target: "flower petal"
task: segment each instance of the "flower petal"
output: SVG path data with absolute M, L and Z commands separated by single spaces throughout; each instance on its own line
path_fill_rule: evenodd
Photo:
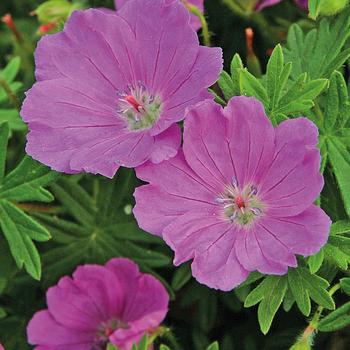
M 197 202 L 201 202 L 215 207 L 215 199 L 217 195 L 216 190 L 212 189 L 209 184 L 204 183 L 189 167 L 185 160 L 183 153 L 179 151 L 176 157 L 156 165 L 149 162 L 141 166 L 136 168 L 136 173 L 137 177 L 152 184 L 156 185 L 160 189 L 174 196 L 192 201 L 195 205 Z
M 180 127 L 176 124 L 174 124 L 162 133 L 154 137 L 154 143 L 153 150 L 150 156 L 150 162 L 157 164 L 165 160 L 169 160 L 169 159 L 174 157 L 177 153 L 179 148 L 180 148 L 182 136 Z
M 84 291 L 96 305 L 100 311 L 102 317 L 101 321 L 105 321 L 115 317 L 121 316 L 123 303 L 123 291 L 120 286 L 117 278 L 113 272 L 103 266 L 95 265 L 84 265 L 78 267 L 73 274 L 74 283 L 83 291 Z
M 299 254 L 305 256 L 315 255 L 327 241 L 329 233 L 331 222 L 330 218 L 326 215 L 324 211 L 315 205 L 312 205 L 301 213 L 295 216 L 281 217 L 280 218 L 266 217 L 261 220 L 261 226 L 273 233 L 275 236 L 295 254 Z
M 78 287 L 70 277 L 63 277 L 56 286 L 50 288 L 47 293 L 47 300 L 48 308 L 51 314 L 58 323 L 65 326 L 70 329 L 74 329 L 80 331 L 85 331 L 94 334 L 99 324 L 105 317 L 104 313 L 85 292 Z M 65 303 L 61 302 L 65 299 Z
M 221 235 L 217 240 L 208 245 L 207 249 L 199 253 L 196 253 L 192 266 L 192 272 L 194 277 L 200 282 L 212 288 L 219 289 L 225 291 L 229 291 L 243 282 L 248 276 L 249 272 L 241 265 L 236 256 L 234 246 L 236 237 L 239 232 L 231 228 L 230 230 L 221 230 Z
M 28 338 L 29 343 L 33 345 L 38 344 L 44 347 L 46 346 L 50 349 L 59 350 L 90 350 L 93 342 L 94 335 L 89 332 L 81 332 L 67 328 L 57 323 L 53 318 L 48 311 L 38 311 L 29 323 L 27 330 Z
M 178 217 L 187 212 L 197 209 L 205 211 L 209 211 L 212 206 L 208 206 L 207 204 L 200 201 L 196 201 L 170 194 L 153 185 L 147 185 L 136 188 L 134 195 L 136 202 L 133 212 L 137 220 L 138 224 L 142 229 L 155 235 L 162 236 L 162 233 L 165 227 Z
M 226 137 L 226 125 L 227 121 L 222 112 L 222 108 L 213 101 L 208 100 L 188 110 L 186 115 L 184 137 L 184 152 L 186 160 L 196 174 L 200 176 L 204 182 L 210 183 L 213 188 L 217 189 L 217 194 L 221 193 L 224 189 L 231 181 L 234 174 L 234 168 L 231 160 L 230 151 Z
M 170 222 L 163 232 L 163 238 L 170 247 L 174 250 L 175 254 L 174 264 L 178 265 L 190 259 L 194 258 L 196 252 L 201 252 L 203 251 L 220 237 L 223 231 L 224 231 L 230 227 L 231 223 L 223 220 L 216 215 L 205 210 L 198 211 L 198 209 L 187 212 Z
M 164 98 L 165 102 L 163 108 L 163 116 L 154 127 L 154 133 L 158 132 L 168 127 L 170 124 L 184 119 L 184 112 L 186 107 L 193 105 L 205 99 L 213 99 L 213 95 L 207 92 L 207 88 L 214 84 L 217 80 L 222 69 L 222 50 L 218 48 L 199 47 L 198 54 L 195 61 L 191 66 L 187 74 L 183 77 L 179 76 L 179 78 L 168 81 L 166 86 L 164 86 Z M 180 65 L 183 65 L 184 60 L 182 57 Z
M 258 185 L 261 178 L 268 168 L 273 158 L 274 150 L 275 132 L 271 123 L 265 114 L 263 105 L 257 99 L 243 96 L 232 98 L 224 110 L 224 114 L 228 121 L 227 135 L 232 161 L 235 171 L 234 175 L 238 181 L 238 185 L 242 188 L 247 184 L 252 183 Z
M 270 168 L 266 173 L 261 183 L 260 195 L 263 202 L 266 203 L 268 215 L 273 216 L 293 216 L 299 214 L 313 203 L 320 193 L 323 187 L 324 182 L 319 170 L 320 166 L 320 153 L 315 144 L 317 141 L 317 129 L 314 124 L 303 118 L 283 122 L 277 129 L 276 134 L 276 151 L 275 156 Z

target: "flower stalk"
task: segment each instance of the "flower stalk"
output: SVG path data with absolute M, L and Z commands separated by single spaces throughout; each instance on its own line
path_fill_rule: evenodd
M 317 331 L 318 326 L 324 307 L 319 305 L 309 324 L 304 331 L 301 336 L 298 340 L 290 349 L 291 350 L 302 350 L 311 349 L 311 347 L 312 341 L 316 331 Z M 335 285 L 330 289 L 329 294 L 331 296 L 342 287 L 340 285 L 339 283 Z
M 208 24 L 204 15 L 196 5 L 191 4 L 186 0 L 182 0 L 184 4 L 189 11 L 191 13 L 198 17 L 201 23 L 202 27 L 202 31 L 203 39 L 205 46 L 211 46 L 211 38 Z

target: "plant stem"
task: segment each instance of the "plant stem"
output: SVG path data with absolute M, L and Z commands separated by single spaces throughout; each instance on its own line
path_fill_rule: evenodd
M 172 349 L 173 350 L 183 350 L 179 343 L 174 335 L 170 329 L 168 332 L 164 333 L 163 337 L 167 340 L 170 345 Z
M 12 90 L 10 86 L 5 79 L 3 79 L 0 75 L 0 85 L 4 90 L 8 97 L 11 102 L 18 111 L 20 111 L 20 102 L 16 95 Z
M 209 29 L 208 24 L 204 15 L 200 10 L 198 7 L 189 3 L 188 0 L 181 0 L 189 11 L 191 13 L 198 17 L 201 23 L 202 27 L 202 32 L 204 44 L 207 46 L 211 46 L 211 41 Z
M 316 329 L 317 331 L 318 324 L 324 308 L 323 306 L 318 306 L 318 307 L 308 326 L 303 333 L 301 338 L 298 342 L 302 342 L 308 339 L 313 334 Z M 329 290 L 329 293 L 331 297 L 335 292 L 341 288 L 340 284 L 339 283 L 335 285 Z

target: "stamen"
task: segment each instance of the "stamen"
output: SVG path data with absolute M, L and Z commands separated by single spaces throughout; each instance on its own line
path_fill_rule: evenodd
M 237 211 L 235 210 L 230 218 L 231 221 L 234 222 L 237 216 Z
M 238 182 L 236 177 L 233 177 L 231 181 L 232 184 L 235 189 L 239 188 L 238 187 Z
M 259 216 L 262 214 L 262 210 L 259 208 L 258 208 L 253 207 L 249 209 L 253 212 L 254 215 Z
M 256 187 L 255 186 L 251 186 L 249 196 L 255 196 L 256 195 L 258 191 Z

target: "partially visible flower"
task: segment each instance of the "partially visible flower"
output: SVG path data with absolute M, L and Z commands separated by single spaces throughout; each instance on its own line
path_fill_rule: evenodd
M 35 350 L 51 350 L 55 349 L 74 350 L 101 350 L 106 348 L 107 343 L 111 343 L 117 346 L 121 350 L 130 350 L 133 343 L 137 343 L 145 333 L 151 333 L 158 327 L 165 317 L 168 309 L 169 297 L 164 287 L 157 279 L 150 275 L 140 273 L 136 264 L 127 259 L 117 258 L 109 261 L 105 266 L 93 265 L 86 265 L 78 267 L 72 277 L 62 277 L 57 285 L 48 289 L 47 298 L 48 309 L 37 312 L 29 323 L 27 331 L 29 343 L 37 346 Z
M 177 0 L 180 1 L 186 6 L 186 4 L 187 2 L 195 6 L 202 12 L 204 12 L 204 0 Z M 194 30 L 198 31 L 201 27 L 201 22 L 198 17 L 192 14 L 191 17 L 191 24 Z M 126 3 L 131 0 L 114 0 L 116 8 L 117 9 L 119 9 Z M 169 2 L 174 1 L 172 0 L 165 0 Z
M 291 119 L 282 123 L 275 129 L 265 114 L 262 104 L 254 98 L 236 97 L 229 101 L 228 105 L 224 110 L 212 101 L 205 101 L 190 109 L 185 119 L 183 151 L 174 158 L 157 165 L 148 163 L 136 169 L 137 177 L 150 183 L 135 190 L 136 206 L 133 210 L 140 227 L 151 233 L 162 237 L 175 252 L 175 266 L 193 258 L 192 269 L 193 276 L 200 282 L 210 287 L 223 290 L 230 290 L 244 281 L 250 272 L 256 270 L 264 274 L 284 275 L 292 267 L 297 267 L 296 254 L 307 256 L 317 253 L 326 242 L 331 222 L 323 210 L 313 204 L 324 184 L 320 170 L 320 153 L 318 147 L 318 131 L 316 126 L 306 118 Z
M 113 15 L 94 9 L 74 12 L 68 21 L 63 32 L 42 37 L 35 54 L 37 82 L 27 94 L 20 114 L 29 126 L 26 151 L 34 158 L 56 170 L 68 173 L 87 172 L 113 177 L 119 166 L 136 167 L 148 160 L 157 163 L 176 155 L 181 142 L 181 133 L 177 122 L 183 120 L 186 107 L 213 96 L 206 90 L 218 79 L 222 66 L 222 52 L 220 48 L 200 47 L 197 35 L 189 25 L 189 12 L 176 0 L 134 0 L 129 2 Z
M 1 343 L 0 344 L 0 350 L 5 350 Z
M 281 2 L 283 0 L 259 0 L 256 5 L 255 10 L 258 11 L 259 11 L 267 7 L 269 7 L 277 4 Z M 294 0 L 300 7 L 306 10 L 308 9 L 308 0 Z

